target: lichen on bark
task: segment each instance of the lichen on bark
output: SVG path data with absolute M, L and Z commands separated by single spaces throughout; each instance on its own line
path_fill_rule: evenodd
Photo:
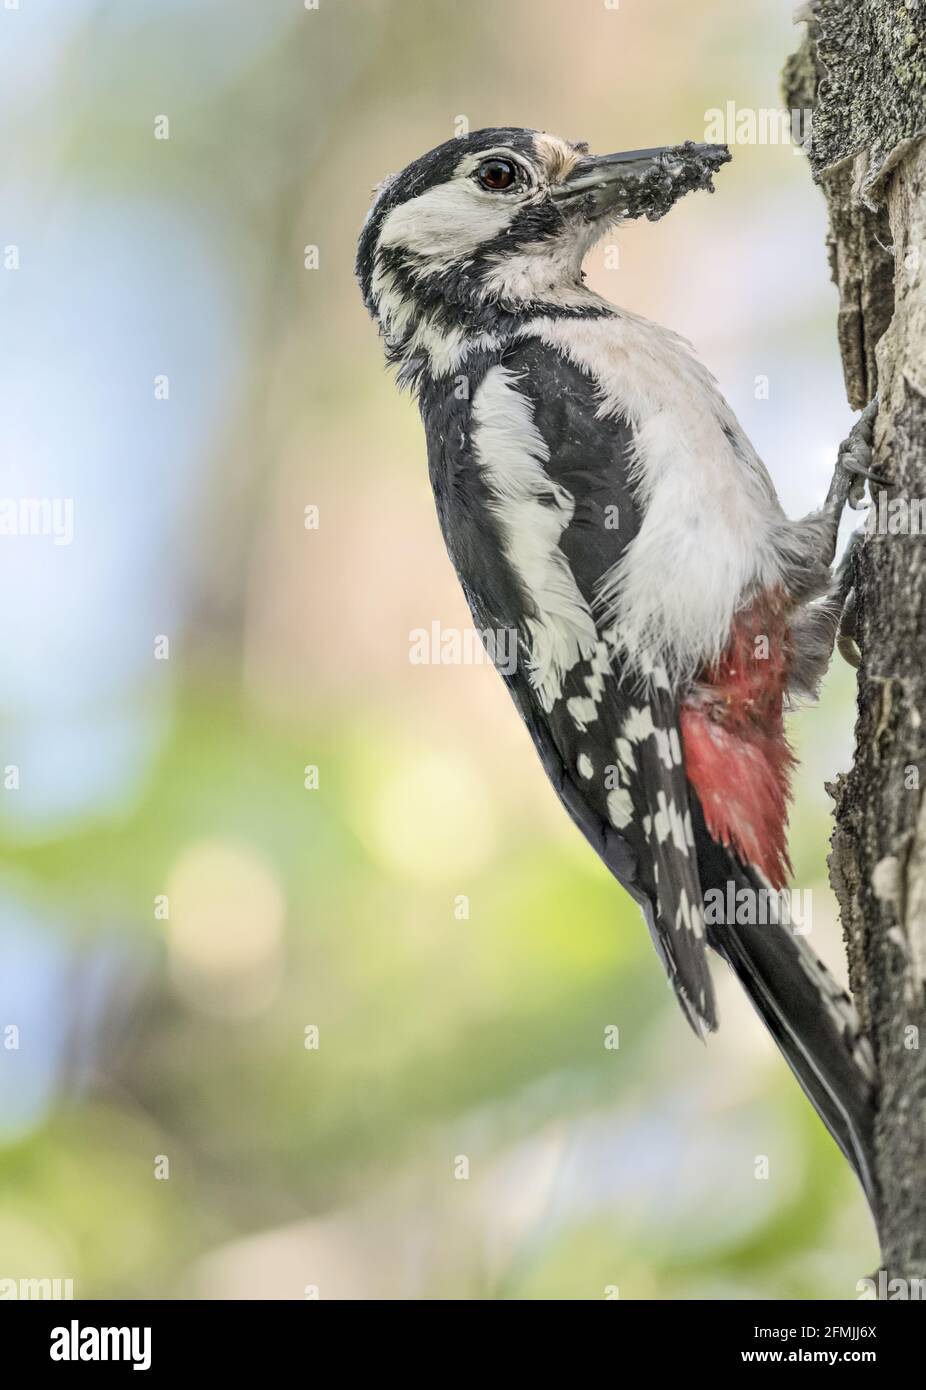
M 926 805 L 922 785 L 926 775 L 926 466 L 926 5 L 919 0 L 818 0 L 801 11 L 808 24 L 804 42 L 784 67 L 784 91 L 788 108 L 814 111 L 806 153 L 828 204 L 830 267 L 839 292 L 837 334 L 849 402 L 860 409 L 877 390 L 879 399 L 874 468 L 886 482 L 873 485 L 874 518 L 855 560 L 858 644 L 861 652 L 854 765 L 835 785 L 835 824 L 829 868 L 846 935 L 852 988 L 869 1028 L 880 1076 L 876 1164 L 882 1197 L 880 1232 L 884 1264 L 890 1276 L 926 1276 Z

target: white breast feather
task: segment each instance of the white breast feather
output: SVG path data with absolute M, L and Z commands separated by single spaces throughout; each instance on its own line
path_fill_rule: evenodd
M 777 543 L 787 522 L 768 476 L 712 378 L 683 339 L 639 317 L 615 309 L 613 316 L 595 319 L 536 319 L 523 331 L 558 349 L 593 378 L 600 396 L 599 416 L 626 417 L 634 430 L 635 450 L 632 479 L 643 517 L 640 529 L 619 563 L 599 580 L 600 621 L 642 676 L 662 665 L 674 683 L 693 677 L 703 665 L 719 656 L 728 638 L 734 613 L 753 588 L 777 585 L 782 575 Z

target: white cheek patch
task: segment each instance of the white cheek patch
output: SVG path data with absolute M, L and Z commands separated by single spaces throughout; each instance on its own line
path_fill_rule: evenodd
M 379 249 L 399 247 L 417 257 L 431 270 L 438 270 L 476 252 L 481 245 L 499 235 L 511 222 L 521 205 L 519 200 L 485 196 L 469 179 L 457 177 L 397 206 L 385 217 L 377 244 Z

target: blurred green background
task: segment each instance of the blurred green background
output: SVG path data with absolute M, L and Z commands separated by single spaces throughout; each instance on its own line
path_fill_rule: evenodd
M 33 535 L 0 538 L 0 831 L 0 1279 L 72 1277 L 77 1297 L 565 1298 L 850 1297 L 878 1257 L 863 1201 L 846 1167 L 732 982 L 717 973 L 723 1029 L 702 1048 L 674 1006 L 640 917 L 561 812 L 498 678 L 488 666 L 411 665 L 411 630 L 470 623 L 437 532 L 416 408 L 393 387 L 352 277 L 353 248 L 375 182 L 468 123 L 543 127 L 602 151 L 702 138 L 711 107 L 776 108 L 779 67 L 796 40 L 789 0 L 470 0 L 319 0 L 140 0 L 117 4 L 26 0 L 0 12 L 0 103 L 7 134 L 0 245 L 18 252 L 0 273 L 3 496 L 73 498 L 73 544 Z M 847 425 L 824 246 L 824 210 L 801 155 L 788 146 L 738 145 L 713 197 L 691 196 L 661 224 L 626 227 L 589 258 L 589 281 L 610 298 L 682 331 L 714 370 L 796 515 L 819 503 Z M 822 705 L 793 722 L 804 763 L 791 830 L 796 886 L 813 889 L 813 942 L 844 975 L 839 926 L 824 876 L 829 804 L 822 784 L 851 758 L 852 678 L 834 666 Z

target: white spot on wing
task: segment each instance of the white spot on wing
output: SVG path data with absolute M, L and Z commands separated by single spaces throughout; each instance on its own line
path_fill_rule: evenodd
M 699 907 L 690 901 L 686 889 L 682 888 L 679 894 L 676 916 L 676 928 L 682 927 L 689 932 L 697 939 L 701 939 L 704 935 L 704 928 L 702 916 Z M 704 997 L 702 993 L 701 998 L 701 1006 L 704 1007 Z
M 641 742 L 655 732 L 653 722 L 651 709 L 645 706 L 631 708 L 623 726 L 623 737 L 633 743 Z
M 599 705 L 604 695 L 607 675 L 611 667 L 611 654 L 606 642 L 597 642 L 591 664 L 590 673 L 584 678 L 588 697 L 575 696 L 567 700 L 567 709 L 581 733 L 597 718 Z
M 589 724 L 595 721 L 597 717 L 597 707 L 595 701 L 589 697 L 574 696 L 567 699 L 567 710 L 579 731 L 584 732 Z
M 657 809 L 654 819 L 654 829 L 659 843 L 664 844 L 671 838 L 674 845 L 683 855 L 688 853 L 688 846 L 686 840 L 684 820 L 674 800 L 666 797 L 664 790 L 659 790 L 657 797 Z
M 610 821 L 615 828 L 622 829 L 631 822 L 633 813 L 633 805 L 629 791 L 624 788 L 618 788 L 609 792 L 607 799 L 607 806 Z

